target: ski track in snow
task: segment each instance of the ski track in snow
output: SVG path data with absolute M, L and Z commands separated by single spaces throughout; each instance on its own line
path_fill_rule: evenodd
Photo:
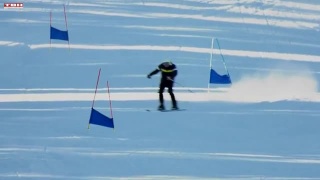
M 228 153 L 218 152 L 196 153 L 192 152 L 174 151 L 152 150 L 131 150 L 119 151 L 94 148 L 68 147 L 27 147 L 4 147 L 0 148 L 0 152 L 8 154 L 25 153 L 42 153 L 61 154 L 65 155 L 70 154 L 81 156 L 97 156 L 101 158 L 107 158 L 116 156 L 120 156 L 124 157 L 126 156 L 149 157 L 162 157 L 182 159 L 219 159 L 235 161 L 252 161 L 265 163 L 270 162 L 288 163 L 299 164 L 320 164 L 320 159 L 319 155 L 311 156 L 313 155 L 303 156 L 285 156 L 277 155 L 255 154 Z M 72 137 L 73 140 L 78 139 L 84 139 L 84 137 Z M 1 153 L 0 156 L 1 159 Z
M 191 94 L 187 92 L 183 93 L 176 92 L 177 99 L 180 101 L 187 102 L 240 102 L 244 103 L 273 102 L 283 100 L 299 101 L 312 102 L 320 102 L 320 93 L 315 93 L 306 95 L 284 94 L 269 94 L 265 96 L 260 96 L 258 92 L 258 94 L 253 94 L 250 96 L 243 96 L 243 94 L 235 93 L 193 93 Z M 45 93 L 35 94 L 30 93 L 26 94 L 0 94 L 0 102 L 41 102 L 76 101 L 92 101 L 93 97 L 93 93 Z M 128 93 L 122 92 L 117 93 L 112 93 L 111 96 L 113 101 L 154 101 L 158 100 L 157 93 L 153 92 L 132 92 Z M 96 99 L 97 100 L 107 100 L 104 93 L 98 93 Z M 163 96 L 167 99 L 171 98 L 166 94 Z
M 177 46 L 167 46 L 145 45 L 133 45 L 129 46 L 121 45 L 113 46 L 115 45 L 99 45 L 77 44 L 70 44 L 70 46 L 63 44 L 32 44 L 27 46 L 31 49 L 52 48 L 63 48 L 67 49 L 69 48 L 74 49 L 97 50 L 122 50 L 143 51 L 147 50 L 150 51 L 177 51 L 198 53 L 209 54 L 211 53 L 219 55 L 220 51 L 216 49 L 211 50 L 210 48 L 189 47 Z M 225 55 L 242 57 L 246 57 L 264 59 L 271 59 L 291 61 L 315 62 L 320 62 L 320 56 L 315 55 L 299 54 L 272 52 L 242 51 L 244 50 L 231 50 L 221 49 L 221 52 Z M 0 45 L 7 46 L 15 46 L 22 45 L 25 43 L 20 42 L 4 41 L 0 41 Z
M 192 52 L 197 53 L 210 54 L 212 50 L 214 54 L 218 54 L 221 52 L 217 49 L 211 50 L 210 48 L 189 47 L 177 46 L 167 46 L 145 45 L 134 45 L 130 46 L 120 45 L 115 46 L 113 45 L 96 45 L 74 44 L 70 44 L 71 49 L 75 49 L 98 50 L 125 50 L 146 51 L 144 50 L 153 51 L 173 51 Z M 303 54 L 282 53 L 274 52 L 263 52 L 251 51 L 233 50 L 229 50 L 223 49 L 221 50 L 224 55 L 255 58 L 275 59 L 280 60 L 295 61 L 316 62 L 320 62 L 320 56 Z M 48 48 L 63 48 L 67 49 L 69 46 L 64 44 L 37 44 L 33 45 L 28 45 L 31 49 Z
M 317 81 L 312 73 L 302 72 L 287 75 L 279 72 L 272 72 L 266 75 L 258 75 L 243 76 L 238 82 L 234 82 L 231 87 L 221 88 L 203 88 L 181 87 L 175 88 L 175 93 L 178 101 L 191 102 L 240 102 L 244 103 L 273 102 L 285 100 L 291 101 L 320 102 L 320 94 L 318 91 L 318 85 Z M 5 92 L 4 94 L 0 94 L 0 102 L 37 102 L 70 101 L 92 101 L 94 89 L 61 88 L 25 89 L 0 89 L 0 92 Z M 111 96 L 113 101 L 154 101 L 158 99 L 157 92 L 156 94 L 157 88 L 148 87 L 132 88 L 127 88 L 111 88 Z M 98 88 L 97 93 L 96 100 L 107 100 L 105 96 L 107 92 L 107 88 Z M 165 94 L 165 98 L 170 99 L 167 92 Z M 301 82 L 303 82 L 303 86 L 301 86 Z
M 248 115 L 267 114 L 271 113 L 275 115 L 276 114 L 299 115 L 309 117 L 320 116 L 320 112 L 316 110 L 308 110 L 286 109 L 272 109 L 250 110 L 235 111 L 229 110 L 222 111 L 212 110 L 199 110 L 191 108 L 182 113 L 193 114 L 205 114 L 207 113 L 212 114 L 237 115 L 241 116 L 242 115 Z M 49 108 L 0 108 L 0 112 L 53 112 L 66 111 L 64 112 L 81 111 L 88 111 L 92 108 L 88 106 L 82 107 L 71 107 Z M 130 107 L 126 108 L 118 107 L 113 107 L 111 111 L 118 112 L 125 112 L 129 113 L 131 112 L 135 113 L 140 112 L 145 113 L 151 107 Z M 40 118 L 35 116 L 29 117 L 28 115 L 24 117 L 16 118 L 14 119 L 32 119 L 32 121 L 36 121 L 40 120 L 42 121 L 46 120 L 51 120 L 58 117 L 42 117 Z M 97 106 L 96 109 L 103 110 L 109 110 L 110 108 L 103 107 Z M 154 111 L 154 113 L 158 113 L 158 111 Z M 75 137 L 69 137 L 72 138 L 77 138 Z M 62 118 L 64 117 L 59 117 Z

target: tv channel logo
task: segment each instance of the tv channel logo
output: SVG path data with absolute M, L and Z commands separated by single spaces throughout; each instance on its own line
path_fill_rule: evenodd
M 16 8 L 20 8 L 18 9 L 23 8 L 23 3 L 4 3 L 4 9 Z

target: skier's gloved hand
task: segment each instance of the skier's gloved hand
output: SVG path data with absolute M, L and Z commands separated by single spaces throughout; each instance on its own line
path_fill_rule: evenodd
M 151 79 L 151 75 L 147 75 L 147 78 L 150 79 Z

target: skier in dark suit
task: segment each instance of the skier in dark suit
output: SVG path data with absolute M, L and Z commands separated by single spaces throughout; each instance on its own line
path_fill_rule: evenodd
M 163 94 L 164 90 L 167 86 L 168 90 L 168 92 L 170 95 L 172 102 L 172 110 L 178 110 L 177 102 L 174 95 L 173 90 L 174 79 L 177 75 L 177 71 L 175 63 L 174 65 L 171 61 L 166 61 L 157 66 L 159 67 L 153 71 L 149 74 L 147 76 L 149 79 L 154 75 L 161 71 L 161 79 L 159 87 L 159 98 L 160 104 L 158 108 L 158 110 L 165 110 Z

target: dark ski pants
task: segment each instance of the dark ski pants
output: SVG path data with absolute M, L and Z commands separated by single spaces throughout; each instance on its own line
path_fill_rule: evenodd
M 168 88 L 168 92 L 170 95 L 172 103 L 172 106 L 175 107 L 177 106 L 177 104 L 174 93 L 173 92 L 173 81 L 165 80 L 167 81 L 163 81 L 160 83 L 159 90 L 159 97 L 160 105 L 164 105 L 164 101 L 163 94 L 165 88 Z

